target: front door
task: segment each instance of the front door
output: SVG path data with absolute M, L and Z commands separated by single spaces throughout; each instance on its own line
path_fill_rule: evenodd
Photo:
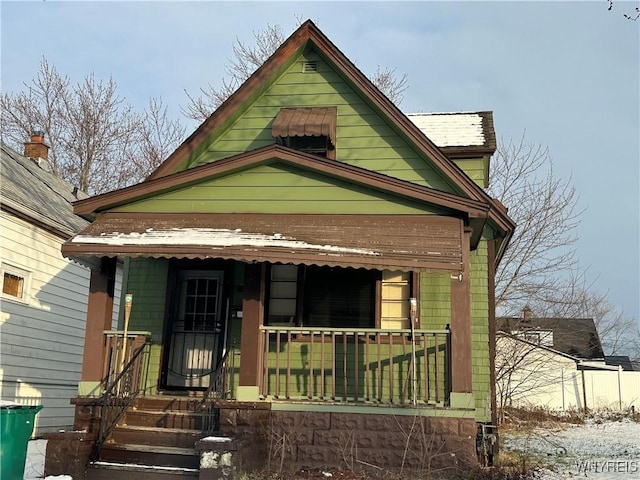
M 224 272 L 220 270 L 209 271 L 205 270 L 180 270 L 177 276 L 177 295 L 171 327 L 168 360 L 166 366 L 166 388 L 177 388 L 202 389 L 209 387 L 211 374 L 215 369 L 222 353 L 225 331 L 226 310 L 222 297 Z

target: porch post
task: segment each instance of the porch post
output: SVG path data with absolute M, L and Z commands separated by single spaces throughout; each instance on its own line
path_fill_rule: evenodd
M 259 328 L 263 323 L 264 310 L 263 306 L 264 294 L 265 264 L 246 264 L 245 272 L 242 325 L 241 330 L 241 357 L 239 377 L 239 384 L 237 394 L 238 400 L 245 401 L 255 401 L 259 399 L 259 393 L 262 359 L 261 337 Z
M 462 270 L 461 275 L 452 275 L 451 280 L 451 366 L 451 392 L 450 403 L 452 407 L 465 408 L 475 408 L 472 387 L 472 360 L 471 321 L 470 236 L 470 228 L 465 228 L 463 235 L 462 257 Z
M 104 354 L 104 330 L 111 330 L 113 312 L 115 278 L 117 258 L 101 257 L 99 268 L 91 268 L 89 296 L 81 377 L 78 389 L 79 396 L 99 396 Z

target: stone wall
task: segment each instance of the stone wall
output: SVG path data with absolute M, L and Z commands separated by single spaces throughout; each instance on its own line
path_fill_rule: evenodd
M 222 409 L 221 414 L 221 434 L 243 439 L 244 447 L 240 453 L 238 466 L 243 470 L 264 467 L 274 470 L 290 470 L 308 467 L 329 467 L 353 470 L 361 470 L 381 468 L 396 471 L 401 469 L 437 473 L 478 466 L 475 446 L 477 427 L 475 419 L 379 414 L 271 411 L 266 409 Z

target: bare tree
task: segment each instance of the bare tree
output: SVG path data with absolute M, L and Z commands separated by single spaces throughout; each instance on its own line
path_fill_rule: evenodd
M 168 120 L 166 109 L 159 100 L 151 100 L 148 111 L 139 114 L 118 94 L 116 81 L 112 78 L 106 80 L 98 79 L 92 72 L 73 86 L 68 77 L 61 74 L 43 58 L 39 70 L 31 82 L 24 84 L 25 90 L 15 93 L 4 93 L 1 98 L 2 111 L 3 139 L 18 149 L 33 131 L 44 131 L 46 140 L 50 147 L 49 159 L 53 172 L 88 193 L 95 194 L 123 187 L 144 179 L 182 139 L 184 128 L 177 122 Z
M 253 31 L 253 43 L 247 43 L 236 37 L 233 47 L 233 56 L 226 61 L 225 72 L 228 77 L 221 80 L 221 86 L 217 87 L 209 83 L 207 87 L 201 88 L 198 95 L 193 95 L 185 90 L 188 100 L 187 106 L 182 108 L 183 114 L 188 118 L 201 122 L 205 120 L 258 68 L 269 58 L 286 39 L 281 26 L 268 24 L 263 30 Z M 376 71 L 371 77 L 372 82 L 393 102 L 398 104 L 402 101 L 404 93 L 408 87 L 408 76 L 404 74 L 398 77 L 395 69 L 386 68 L 382 69 L 379 65 Z M 301 19 L 297 18 L 298 25 L 302 24 Z
M 628 20 L 637 21 L 640 17 L 640 7 L 635 7 L 632 13 L 625 13 L 624 12 L 623 17 Z M 608 10 L 610 11 L 614 8 L 614 4 L 613 0 L 606 0 L 608 4 Z
M 496 274 L 496 306 L 504 315 L 522 311 L 523 307 L 539 299 L 550 298 L 557 292 L 569 288 L 574 281 L 572 277 L 579 268 L 575 252 L 576 231 L 582 212 L 578 206 L 578 196 L 570 178 L 566 180 L 557 177 L 554 172 L 552 159 L 546 146 L 525 143 L 524 135 L 519 141 L 499 145 L 492 161 L 490 178 L 489 193 L 509 208 L 509 214 L 518 226 Z

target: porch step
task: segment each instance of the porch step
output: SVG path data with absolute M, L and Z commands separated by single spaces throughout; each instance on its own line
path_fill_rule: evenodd
M 195 396 L 182 396 L 178 397 L 174 396 L 139 396 L 135 401 L 134 408 L 142 410 L 155 410 L 169 412 L 176 411 L 180 411 L 184 412 L 193 410 L 196 405 L 201 401 L 201 397 Z
M 118 444 L 151 445 L 169 447 L 194 448 L 195 443 L 203 436 L 199 430 L 171 428 L 119 425 L 113 431 L 111 437 L 112 442 Z
M 153 480 L 157 479 L 166 480 L 199 480 L 199 470 L 191 468 L 166 467 L 151 465 L 135 465 L 111 462 L 98 461 L 88 464 L 86 480 Z
M 153 410 L 129 409 L 125 414 L 121 422 L 122 425 L 130 426 L 149 427 L 154 427 L 171 429 L 192 430 L 200 431 L 202 428 L 202 415 L 194 412 L 171 410 L 163 411 Z
M 100 460 L 104 462 L 110 462 L 124 464 L 185 468 L 198 469 L 200 461 L 199 454 L 195 448 L 188 448 L 172 447 L 153 445 L 127 444 L 113 443 L 107 442 L 102 447 L 100 454 Z

